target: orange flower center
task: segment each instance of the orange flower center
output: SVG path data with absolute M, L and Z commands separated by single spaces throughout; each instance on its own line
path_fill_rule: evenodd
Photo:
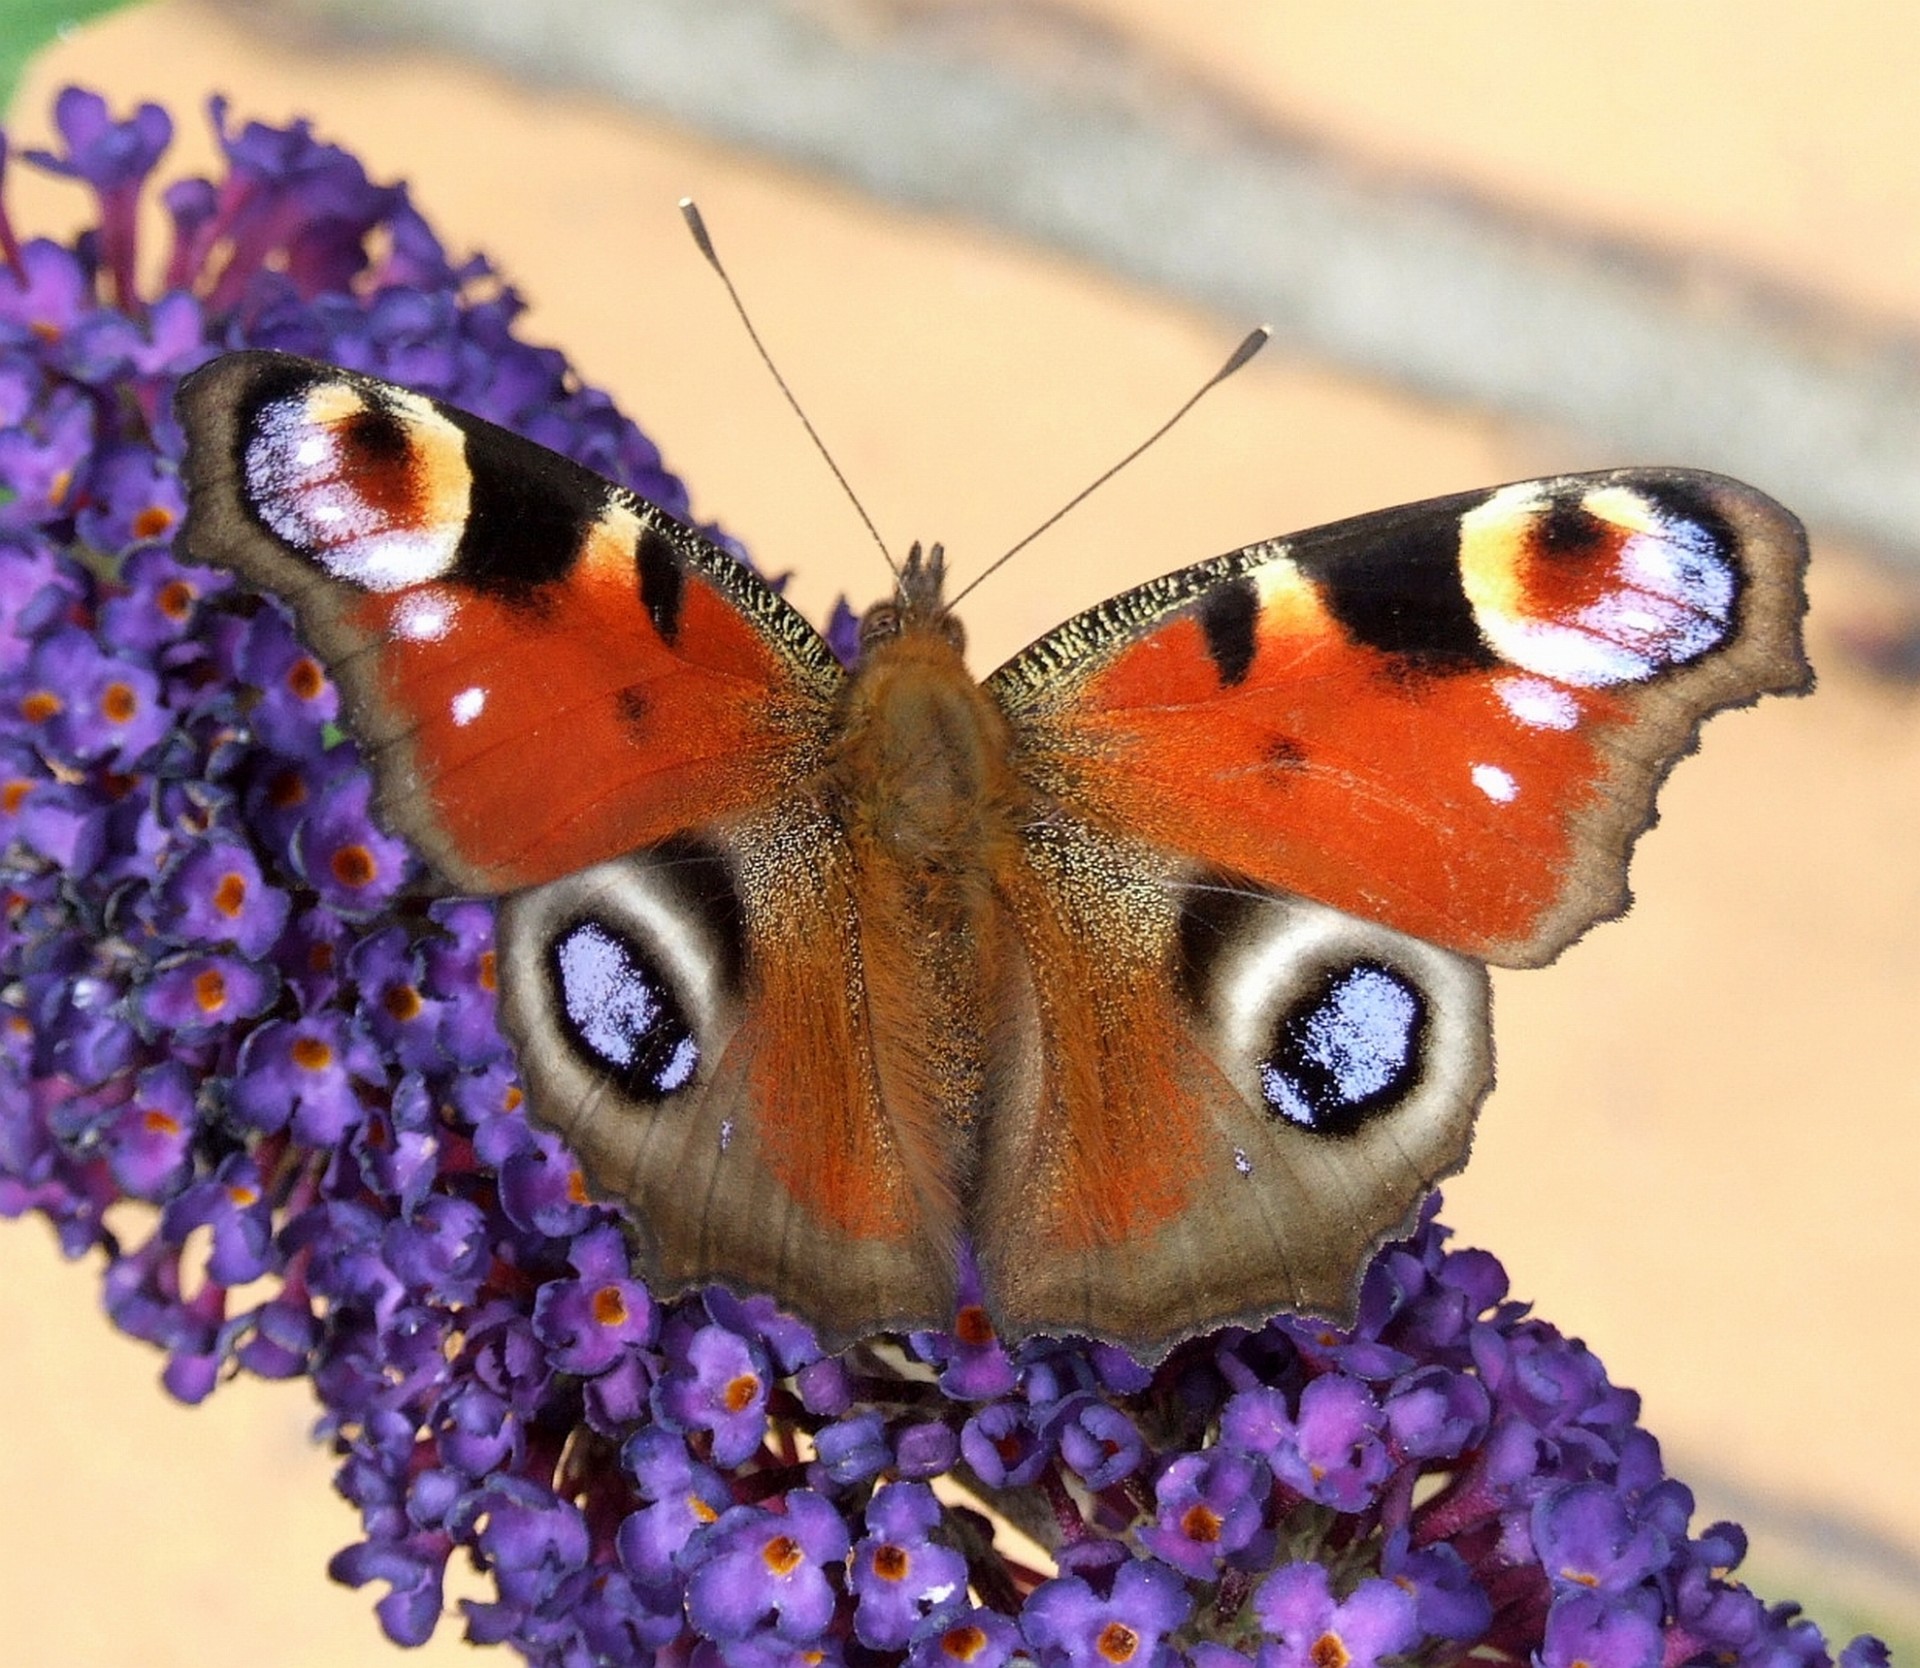
M 769 1540 L 763 1551 L 763 1560 L 773 1573 L 783 1576 L 790 1573 L 804 1561 L 804 1549 L 790 1537 L 782 1535 Z
M 760 1382 L 755 1374 L 743 1373 L 732 1379 L 724 1388 L 722 1400 L 729 1413 L 740 1413 L 752 1404 L 760 1388 Z
M 157 606 L 167 617 L 176 621 L 184 620 L 190 612 L 196 596 L 195 589 L 184 580 L 173 580 L 162 587 L 156 598 Z
M 1308 1654 L 1316 1668 L 1346 1668 L 1351 1659 L 1350 1653 L 1337 1635 L 1330 1631 L 1320 1636 L 1311 1647 Z
M 1096 1649 L 1105 1660 L 1118 1664 L 1130 1661 L 1139 1650 L 1140 1640 L 1136 1632 L 1122 1623 L 1116 1621 L 1108 1623 L 1096 1640 Z
M 597 1289 L 592 1296 L 591 1304 L 592 1312 L 597 1323 L 603 1326 L 610 1327 L 624 1324 L 629 1319 L 629 1310 L 623 1294 L 617 1286 L 610 1284 Z
M 318 663 L 310 657 L 303 657 L 291 666 L 285 676 L 286 687 L 299 699 L 309 701 L 319 697 L 325 686 L 324 675 Z
M 101 700 L 101 713 L 111 722 L 122 724 L 129 722 L 138 713 L 138 700 L 132 688 L 125 683 L 116 681 L 106 687 Z
M 31 780 L 17 778 L 8 781 L 0 791 L 0 808 L 10 815 L 18 813 L 25 798 L 35 784 Z
M 364 845 L 354 844 L 341 847 L 331 856 L 330 867 L 334 877 L 341 885 L 357 888 L 367 885 L 376 877 L 377 867 L 371 853 Z
M 237 872 L 230 872 L 221 877 L 213 893 L 213 902 L 217 911 L 230 918 L 238 917 L 244 906 L 247 888 L 245 877 Z
M 583 1174 L 576 1168 L 569 1172 L 568 1183 L 568 1200 L 577 1205 L 586 1205 L 591 1203 L 591 1196 L 587 1188 Z M 513 1105 L 518 1106 L 517 1098 Z
M 1183 1533 L 1191 1540 L 1203 1543 L 1212 1543 L 1218 1541 L 1223 1521 L 1219 1515 L 1203 1504 L 1195 1504 L 1184 1513 L 1180 1521 Z
M 873 1570 L 883 1579 L 893 1582 L 901 1581 L 907 1576 L 910 1566 L 910 1558 L 904 1549 L 892 1544 L 884 1544 L 876 1550 L 873 1557 Z
M 478 982 L 482 989 L 493 993 L 497 988 L 497 961 L 495 951 L 490 949 L 481 953 L 478 963 Z
M 150 505 L 138 512 L 132 523 L 132 530 L 136 539 L 144 540 L 158 538 L 170 528 L 174 519 L 173 513 L 162 505 Z
M 269 784 L 267 796 L 269 803 L 273 808 L 281 810 L 291 809 L 305 802 L 308 796 L 308 789 L 304 778 L 298 770 L 288 769 L 277 774 Z
M 158 1135 L 171 1135 L 178 1134 L 181 1128 L 179 1121 L 163 1110 L 156 1108 L 148 1108 L 142 1115 L 142 1124 L 147 1132 Z
M 193 990 L 196 1003 L 205 1013 L 216 1013 L 225 1006 L 227 999 L 227 989 L 225 975 L 217 969 L 206 969 L 194 978 Z
M 688 1495 L 685 1500 L 691 1514 L 700 1522 L 704 1524 L 716 1521 L 718 1514 L 716 1510 L 697 1496 Z
M 40 690 L 29 693 L 19 702 L 19 710 L 23 719 L 30 723 L 43 723 L 63 711 L 63 703 L 58 696 L 49 691 Z
M 410 985 L 398 984 L 388 988 L 382 999 L 382 1005 L 387 1014 L 398 1023 L 405 1023 L 417 1018 L 424 1008 L 424 1003 L 418 991 Z
M 940 1642 L 942 1650 L 945 1654 L 963 1663 L 973 1661 L 989 1644 L 986 1633 L 975 1624 L 967 1623 L 954 1627 L 943 1634 Z
M 327 1069 L 333 1062 L 333 1051 L 330 1045 L 320 1038 L 303 1036 L 295 1039 L 290 1052 L 294 1064 L 308 1071 L 317 1072 Z

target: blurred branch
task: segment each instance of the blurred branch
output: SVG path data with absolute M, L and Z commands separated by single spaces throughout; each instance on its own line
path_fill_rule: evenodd
M 1527 220 L 1437 183 L 1384 175 L 1313 142 L 1095 22 L 1036 0 L 245 0 L 249 20 L 270 14 L 355 42 L 411 42 L 478 57 L 512 74 L 594 90 L 707 135 L 849 179 L 889 201 L 969 216 L 1071 253 L 1243 323 L 1263 318 L 1294 348 L 1429 397 L 1568 429 L 1632 462 L 1663 461 L 1723 469 L 1761 484 L 1817 522 L 1865 541 L 1920 574 L 1920 341 L 1754 276 Z

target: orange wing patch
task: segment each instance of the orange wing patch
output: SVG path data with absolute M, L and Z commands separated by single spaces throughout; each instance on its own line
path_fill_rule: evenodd
M 679 578 L 672 643 L 663 636 L 636 583 L 636 545 L 653 534 L 623 509 L 597 523 L 582 558 L 567 578 L 524 601 L 443 585 L 357 599 L 347 617 L 355 630 L 383 644 L 376 687 L 379 704 L 412 720 L 392 744 L 406 761 L 399 794 L 418 794 L 462 864 L 488 891 L 507 891 L 548 880 L 765 800 L 806 769 L 802 754 L 819 713 L 796 695 L 776 650 L 708 579 L 690 573 Z

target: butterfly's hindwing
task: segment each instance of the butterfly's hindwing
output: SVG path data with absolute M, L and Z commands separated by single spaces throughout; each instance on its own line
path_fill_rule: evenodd
M 1320 905 L 1197 873 L 1131 844 L 1055 822 L 1033 833 L 1023 867 L 1006 880 L 1038 996 L 1028 1040 L 1037 1068 L 997 1098 L 983 1124 L 980 1195 L 974 1214 L 994 1318 L 1010 1336 L 1045 1330 L 1095 1333 L 1151 1354 L 1203 1326 L 1258 1319 L 1281 1308 L 1350 1316 L 1368 1251 L 1409 1221 L 1434 1181 L 1465 1163 L 1475 1113 L 1492 1080 L 1484 966 Z
M 779 817 L 734 831 L 723 845 L 683 840 L 624 856 L 507 898 L 498 914 L 503 1023 L 515 1041 L 535 1119 L 556 1129 L 579 1157 L 594 1191 L 629 1205 L 647 1271 L 665 1292 L 716 1280 L 800 1303 L 824 1339 L 839 1344 L 881 1329 L 939 1325 L 952 1313 L 954 1227 L 946 1200 L 926 1191 L 861 1044 L 869 998 L 851 937 L 843 853 L 832 831 L 810 818 Z

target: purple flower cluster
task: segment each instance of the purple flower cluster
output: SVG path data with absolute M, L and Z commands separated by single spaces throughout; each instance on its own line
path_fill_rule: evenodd
M 172 391 L 181 374 L 229 347 L 281 347 L 399 380 L 534 436 L 684 515 L 687 495 L 632 424 L 514 330 L 518 303 L 479 260 L 454 264 L 405 196 L 299 125 L 233 127 L 214 105 L 226 174 L 168 186 L 169 247 L 139 249 L 137 208 L 171 128 L 156 105 L 117 121 L 97 96 L 69 89 L 56 106 L 63 150 L 28 158 L 94 189 L 100 224 L 70 247 L 20 238 L 0 213 L 0 1212 L 44 1215 L 70 1255 L 103 1251 L 108 1313 L 165 1352 L 167 1387 L 191 1402 L 234 1373 L 311 1380 L 366 1537 L 333 1560 L 337 1579 L 385 1586 L 377 1612 L 396 1642 L 423 1641 L 441 1620 L 443 1571 L 458 1550 L 491 1579 L 492 1597 L 462 1604 L 471 1639 L 509 1642 L 534 1664 L 853 1665 L 1344 1668 L 1504 1659 L 1555 1668 L 1678 1668 L 1693 1661 L 1790 1668 L 1833 1661 L 1816 1628 L 1728 1579 L 1744 1548 L 1732 1525 L 1690 1532 L 1691 1500 L 1594 1356 L 1515 1304 L 1491 1256 L 1449 1249 L 1432 1219 L 1375 1260 L 1352 1332 L 1291 1317 L 1190 1342 L 1150 1369 L 1113 1347 L 1056 1339 L 1005 1349 L 972 1303 L 949 1332 L 869 1340 L 834 1358 L 770 1302 L 715 1290 L 663 1304 L 634 1276 L 618 1214 L 589 1200 L 569 1153 L 524 1120 L 514 1062 L 496 1027 L 491 906 L 430 896 L 410 852 L 368 820 L 369 778 L 337 726 L 334 688 L 277 609 L 170 548 L 182 511 Z M 1053 1568 L 1013 1550 L 984 1507 L 1041 1541 Z M 1840 1654 L 1846 1668 L 1878 1668 L 1885 1650 L 1864 1637 Z

